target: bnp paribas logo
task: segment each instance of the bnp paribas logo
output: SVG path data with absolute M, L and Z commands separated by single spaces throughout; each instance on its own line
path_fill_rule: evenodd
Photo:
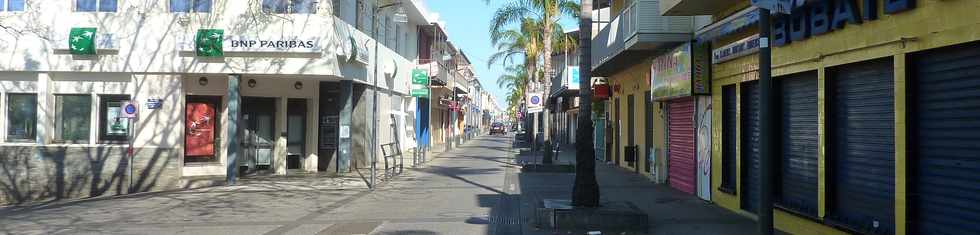
M 196 35 L 195 40 L 195 45 L 196 55 L 203 57 L 223 57 L 223 51 L 224 31 L 221 29 L 199 29 Z
M 69 35 L 69 46 L 70 54 L 77 55 L 96 55 L 95 37 L 96 33 L 96 28 L 72 28 Z

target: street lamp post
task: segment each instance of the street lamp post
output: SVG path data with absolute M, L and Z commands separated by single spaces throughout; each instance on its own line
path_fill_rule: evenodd
M 376 170 L 377 156 L 378 136 L 377 131 L 379 121 L 377 117 L 378 109 L 378 63 L 379 65 L 378 56 L 379 41 L 377 37 L 378 29 L 377 15 L 386 8 L 398 6 L 393 18 L 396 23 L 407 23 L 407 16 L 404 11 L 405 10 L 399 6 L 403 3 L 398 1 L 376 7 L 372 16 L 372 37 L 374 40 L 374 56 L 373 67 L 374 67 L 372 95 L 373 99 L 372 116 L 373 125 L 372 132 L 372 140 L 370 153 L 371 159 L 371 165 L 370 188 L 375 189 L 377 168 Z

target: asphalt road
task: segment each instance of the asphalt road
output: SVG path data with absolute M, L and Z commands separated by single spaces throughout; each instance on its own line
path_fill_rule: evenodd
M 512 136 L 484 136 L 470 141 L 460 147 L 431 160 L 425 167 L 410 169 L 374 190 L 354 187 L 330 187 L 323 184 L 324 179 L 311 178 L 288 182 L 263 181 L 244 185 L 219 187 L 175 192 L 153 193 L 112 198 L 104 198 L 21 207 L 0 208 L 0 234 L 307 234 L 519 234 L 527 219 L 520 216 L 518 188 L 514 175 L 519 170 L 513 163 Z M 310 188 L 303 185 L 319 185 Z

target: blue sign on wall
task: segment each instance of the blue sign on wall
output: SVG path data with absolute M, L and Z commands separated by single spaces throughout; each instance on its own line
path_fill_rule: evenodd
M 162 99 L 148 99 L 147 102 L 147 108 L 150 109 L 159 109 L 161 106 L 162 108 Z

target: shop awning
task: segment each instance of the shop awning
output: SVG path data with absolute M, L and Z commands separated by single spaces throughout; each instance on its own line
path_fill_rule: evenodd
M 722 20 L 712 24 L 697 31 L 695 37 L 696 41 L 712 41 L 725 36 L 734 34 L 748 29 L 748 28 L 756 26 L 759 20 L 759 12 L 757 7 L 752 6 L 742 10 Z

